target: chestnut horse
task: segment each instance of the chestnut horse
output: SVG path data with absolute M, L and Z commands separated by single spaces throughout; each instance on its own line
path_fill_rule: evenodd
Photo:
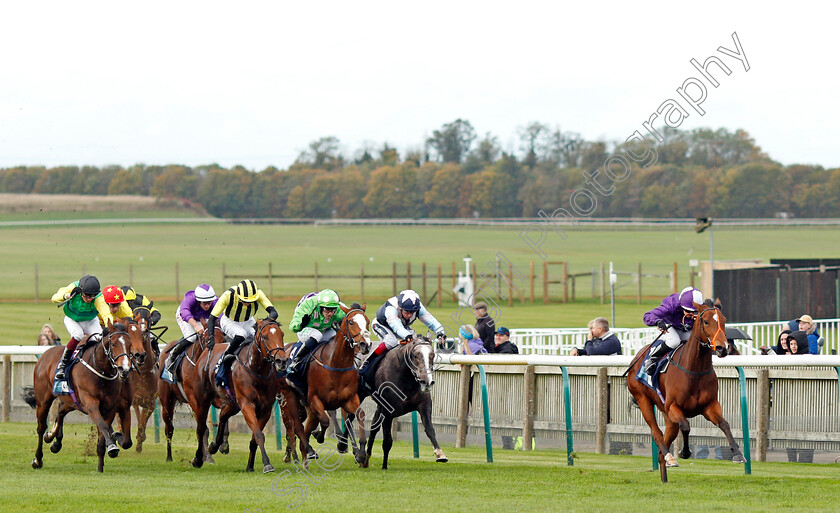
M 194 385 L 194 374 L 193 370 L 200 356 L 207 346 L 209 331 L 205 330 L 199 335 L 197 340 L 186 351 L 180 369 L 181 376 L 175 384 L 159 378 L 157 382 L 157 393 L 160 403 L 162 419 L 164 423 L 164 430 L 167 446 L 166 462 L 172 462 L 172 438 L 174 431 L 173 417 L 176 405 L 189 403 L 187 390 L 191 395 Z M 158 362 L 159 369 L 163 369 L 168 354 L 178 341 L 173 341 L 161 350 Z M 224 335 L 218 328 L 215 332 L 215 344 L 224 344 Z M 214 463 L 212 456 L 205 450 L 203 458 L 205 462 Z M 204 443 L 206 448 L 208 441 L 209 432 L 206 429 Z M 224 445 L 220 450 L 223 454 L 227 454 L 228 448 Z M 202 319 L 202 325 L 206 326 L 206 321 Z
M 115 324 L 108 322 L 107 332 L 94 346 L 83 352 L 78 363 L 72 367 L 68 377 L 77 396 L 81 411 L 89 415 L 99 431 L 97 448 L 99 473 L 104 471 L 104 456 L 106 452 L 112 459 L 120 453 L 116 442 L 122 440 L 110 429 L 119 405 L 123 383 L 132 367 L 132 359 L 139 361 L 145 357 L 141 331 L 136 322 L 126 318 Z M 64 416 L 77 408 L 70 395 L 54 396 L 53 391 L 54 373 L 63 353 L 63 346 L 55 346 L 46 351 L 39 359 L 34 368 L 34 405 L 36 409 L 38 444 L 32 466 L 36 469 L 43 467 L 43 442 L 52 443 L 50 450 L 57 454 L 62 446 Z M 56 398 L 60 401 L 54 428 L 46 434 L 49 409 Z M 130 417 L 129 424 L 122 427 L 129 443 L 120 445 L 127 449 L 130 445 Z M 86 337 L 82 342 L 87 343 L 91 337 Z
M 276 372 L 282 362 L 277 358 L 283 349 L 284 333 L 276 321 L 265 319 L 256 322 L 254 341 L 241 351 L 236 358 L 236 365 L 232 365 L 229 374 L 230 396 L 225 389 L 215 386 L 213 370 L 227 344 L 214 344 L 212 352 L 203 351 L 193 370 L 194 387 L 187 394 L 197 422 L 196 432 L 199 443 L 192 463 L 195 468 L 202 467 L 207 427 L 206 421 L 211 403 L 220 409 L 217 438 L 206 448 L 213 455 L 222 445 L 227 426 L 228 419 L 241 410 L 247 424 L 252 432 L 249 459 L 245 470 L 253 473 L 256 448 L 260 448 L 264 473 L 274 471 L 264 446 L 265 438 L 263 430 L 271 416 L 277 391 L 277 381 Z
M 712 364 L 712 350 L 720 357 L 726 356 L 725 318 L 720 309 L 720 300 L 713 304 L 709 298 L 703 304 L 694 304 L 697 314 L 688 340 L 669 355 L 667 371 L 659 376 L 659 384 L 664 402 L 655 391 L 637 379 L 637 374 L 649 346 L 645 346 L 633 360 L 628 371 L 627 381 L 628 389 L 636 400 L 646 422 L 650 427 L 654 441 L 659 449 L 659 464 L 662 483 L 667 481 L 666 467 L 679 465 L 670 452 L 671 445 L 680 430 L 683 436 L 683 447 L 679 457 L 690 458 L 689 437 L 690 426 L 687 419 L 701 414 L 723 431 L 735 455 L 732 461 L 743 464 L 745 460 L 731 433 L 729 423 L 724 419 L 718 397 L 718 380 Z M 664 436 L 657 424 L 653 407 L 659 408 L 664 414 L 666 428 Z
M 154 356 L 151 344 L 151 327 L 147 310 L 138 309 L 134 314 L 134 320 L 140 327 L 143 337 L 143 346 L 147 356 L 142 360 L 135 361 L 134 369 L 129 375 L 128 384 L 123 387 L 123 404 L 120 409 L 125 409 L 129 406 L 133 407 L 138 419 L 137 426 L 137 440 L 136 451 L 141 452 L 143 443 L 146 438 L 146 427 L 148 420 L 154 411 L 157 397 L 158 381 L 158 363 Z M 122 426 L 126 424 L 126 414 L 130 425 L 130 409 L 127 414 L 119 413 Z
M 346 422 L 345 426 L 353 443 L 356 462 L 362 467 L 366 466 L 364 429 L 360 429 L 360 446 L 356 445 L 352 424 L 361 401 L 358 395 L 359 374 L 355 364 L 356 346 L 362 354 L 368 354 L 370 346 L 369 320 L 365 314 L 365 304 L 359 306 L 354 304 L 351 308 L 340 306 L 345 315 L 333 340 L 321 345 L 312 352 L 312 360 L 307 367 L 305 379 L 307 386 L 303 405 L 295 392 L 282 383 L 279 389 L 283 418 L 287 431 L 287 440 L 291 441 L 290 430 L 296 434 L 305 465 L 314 452 L 310 446 L 309 439 L 313 432 L 318 443 L 323 443 L 326 431 L 330 423 L 328 411 L 342 408 Z M 307 414 L 305 425 L 301 425 L 302 408 L 306 408 Z M 290 452 L 295 450 L 287 445 L 287 462 Z

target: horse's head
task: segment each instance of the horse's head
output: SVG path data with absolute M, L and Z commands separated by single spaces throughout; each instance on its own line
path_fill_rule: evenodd
M 107 335 L 103 342 L 106 353 L 112 365 L 119 370 L 124 379 L 132 367 L 132 361 L 137 361 L 140 365 L 145 361 L 146 353 L 143 341 L 143 335 L 139 324 L 130 318 L 126 318 L 115 324 L 109 320 L 107 327 Z
M 284 333 L 281 328 L 279 323 L 274 320 L 268 319 L 257 321 L 255 331 L 256 334 L 255 339 L 258 350 L 263 359 L 274 364 L 279 369 L 282 361 L 277 357 L 281 355 L 284 347 Z
M 417 335 L 407 347 L 405 355 L 405 362 L 420 385 L 423 392 L 428 393 L 434 384 L 434 350 L 431 342 L 428 337 Z
M 151 335 L 151 323 L 149 319 L 149 313 L 148 309 L 139 308 L 134 311 L 134 316 L 133 320 L 137 323 L 141 331 L 144 343 L 149 343 L 148 347 L 150 347 Z M 140 364 L 142 364 L 141 360 Z
M 370 350 L 371 344 L 369 326 L 369 320 L 365 313 L 366 303 L 361 305 L 354 303 L 349 307 L 340 304 L 340 307 L 345 314 L 345 316 L 341 323 L 340 330 L 348 341 L 353 350 L 358 346 L 361 353 L 366 355 Z
M 728 342 L 725 333 L 725 317 L 722 313 L 720 299 L 713 303 L 711 299 L 706 299 L 703 304 L 694 303 L 694 306 L 697 311 L 694 327 L 694 331 L 698 339 L 701 346 L 707 348 L 713 348 L 719 357 L 725 357 L 727 354 L 727 346 Z

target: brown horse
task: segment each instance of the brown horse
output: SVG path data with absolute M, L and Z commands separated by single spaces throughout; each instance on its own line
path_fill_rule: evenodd
M 220 409 L 217 438 L 206 448 L 212 455 L 223 445 L 228 419 L 241 410 L 252 433 L 249 458 L 246 471 L 253 472 L 256 448 L 260 448 L 264 473 L 274 471 L 264 446 L 265 438 L 263 430 L 271 416 L 276 395 L 277 385 L 276 373 L 281 363 L 277 356 L 283 349 L 283 331 L 276 321 L 265 319 L 256 322 L 254 341 L 236 357 L 236 365 L 232 365 L 229 375 L 230 397 L 224 388 L 215 387 L 213 369 L 227 344 L 215 344 L 212 353 L 206 350 L 202 353 L 193 370 L 194 385 L 191 393 L 187 392 L 190 404 L 195 414 L 197 425 L 196 432 L 199 443 L 192 463 L 197 469 L 202 466 L 205 447 L 206 420 L 211 404 Z
M 174 431 L 173 420 L 176 404 L 189 404 L 188 393 L 193 395 L 194 379 L 195 375 L 194 368 L 202 353 L 206 349 L 210 331 L 205 330 L 187 350 L 180 368 L 181 376 L 177 383 L 170 383 L 163 379 L 157 379 L 157 394 L 159 399 L 167 446 L 166 462 L 172 462 L 172 438 Z M 173 341 L 161 350 L 157 366 L 162 369 L 169 353 L 178 341 Z M 224 344 L 224 336 L 221 330 L 215 330 L 215 344 Z M 205 462 L 215 463 L 209 452 L 205 450 L 203 458 Z M 205 430 L 204 444 L 206 449 L 208 444 L 209 431 Z M 220 451 L 225 455 L 228 451 L 227 446 L 223 446 Z M 202 325 L 206 326 L 206 321 L 202 320 Z
M 282 395 L 281 404 L 284 408 L 291 408 L 288 413 L 284 413 L 284 421 L 289 420 L 294 423 L 293 430 L 298 438 L 305 465 L 313 453 L 308 440 L 318 425 L 320 429 L 314 434 L 318 443 L 323 443 L 325 434 L 330 422 L 328 411 L 342 408 L 346 422 L 346 427 L 353 442 L 356 462 L 361 466 L 366 466 L 364 429 L 360 429 L 360 447 L 356 445 L 352 424 L 360 404 L 358 393 L 359 374 L 354 363 L 357 345 L 362 354 L 368 354 L 370 346 L 369 320 L 365 314 L 365 304 L 357 308 L 340 306 L 345 315 L 333 340 L 318 347 L 312 352 L 312 360 L 306 371 L 305 381 L 307 385 L 305 404 L 301 404 L 300 399 L 284 385 L 279 388 Z M 305 424 L 301 427 L 299 411 L 304 406 L 308 413 Z M 287 440 L 290 427 L 287 423 Z
M 638 368 L 643 364 L 647 346 L 640 351 L 630 365 L 627 383 L 629 390 L 636 400 L 645 420 L 650 427 L 654 441 L 659 449 L 659 464 L 662 483 L 667 481 L 667 466 L 679 466 L 669 450 L 679 431 L 683 434 L 683 447 L 679 457 L 690 458 L 689 437 L 690 426 L 687 419 L 701 414 L 723 431 L 735 455 L 732 460 L 737 463 L 746 462 L 731 433 L 729 423 L 724 419 L 718 397 L 718 380 L 712 364 L 712 350 L 720 357 L 726 356 L 725 318 L 720 309 L 720 300 L 713 304 L 709 298 L 703 304 L 693 304 L 696 310 L 695 321 L 688 340 L 668 356 L 669 364 L 666 372 L 658 378 L 664 402 L 656 392 L 637 379 Z M 664 436 L 657 424 L 653 407 L 659 408 L 664 414 L 666 428 Z
M 82 353 L 79 363 L 74 366 L 68 377 L 75 391 L 82 411 L 90 416 L 99 431 L 97 448 L 99 473 L 104 471 L 104 456 L 106 452 L 113 458 L 120 454 L 116 442 L 121 438 L 112 431 L 111 426 L 117 412 L 123 383 L 132 367 L 132 358 L 139 361 L 146 357 L 139 325 L 127 318 L 116 324 L 108 323 L 108 331 L 93 346 Z M 34 371 L 34 405 L 36 409 L 38 444 L 32 466 L 36 469 L 43 467 L 43 442 L 52 443 L 50 450 L 57 454 L 62 446 L 64 417 L 77 407 L 70 395 L 54 396 L 53 391 L 53 380 L 56 367 L 63 353 L 63 347 L 57 346 L 46 351 L 37 362 Z M 53 429 L 47 434 L 47 419 L 50 407 L 57 396 L 60 402 L 57 416 Z M 129 443 L 121 445 L 130 447 L 130 423 L 122 427 Z M 82 342 L 87 342 L 90 337 L 86 337 Z
M 134 369 L 129 375 L 128 383 L 123 386 L 122 401 L 118 414 L 121 420 L 121 426 L 130 425 L 131 413 L 129 407 L 133 407 L 138 419 L 136 452 L 142 452 L 142 445 L 146 438 L 146 427 L 148 420 L 154 411 L 157 397 L 158 380 L 157 363 L 151 345 L 151 335 L 148 311 L 138 309 L 134 315 L 134 320 L 141 329 L 146 357 L 134 362 Z

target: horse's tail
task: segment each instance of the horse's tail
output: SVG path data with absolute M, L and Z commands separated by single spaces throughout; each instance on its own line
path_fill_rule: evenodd
M 23 386 L 22 389 L 23 398 L 26 403 L 32 408 L 36 408 L 37 402 L 35 395 L 33 386 Z

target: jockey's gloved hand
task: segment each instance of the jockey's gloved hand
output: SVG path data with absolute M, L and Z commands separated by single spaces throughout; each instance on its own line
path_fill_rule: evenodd
M 152 326 L 154 326 L 160 321 L 161 317 L 161 313 L 159 311 L 155 311 L 151 313 L 150 318 L 150 322 Z
M 311 321 L 311 317 L 308 313 L 301 318 L 301 327 L 307 327 Z
M 444 343 L 446 341 L 446 337 L 445 333 L 442 332 L 437 334 L 437 339 L 440 343 Z
M 215 316 L 211 315 L 208 319 L 206 327 L 208 334 L 208 342 L 207 346 L 209 350 L 212 350 L 215 342 L 215 332 L 214 334 L 216 320 Z
M 277 319 L 278 316 L 278 312 L 276 310 L 273 306 L 269 306 L 266 310 L 268 314 L 268 318 L 273 321 Z
M 415 333 L 410 333 L 403 339 L 407 342 L 411 342 L 413 340 L 414 334 Z
M 669 330 L 669 326 L 664 320 L 660 320 L 656 323 L 656 327 L 663 331 L 663 332 Z

